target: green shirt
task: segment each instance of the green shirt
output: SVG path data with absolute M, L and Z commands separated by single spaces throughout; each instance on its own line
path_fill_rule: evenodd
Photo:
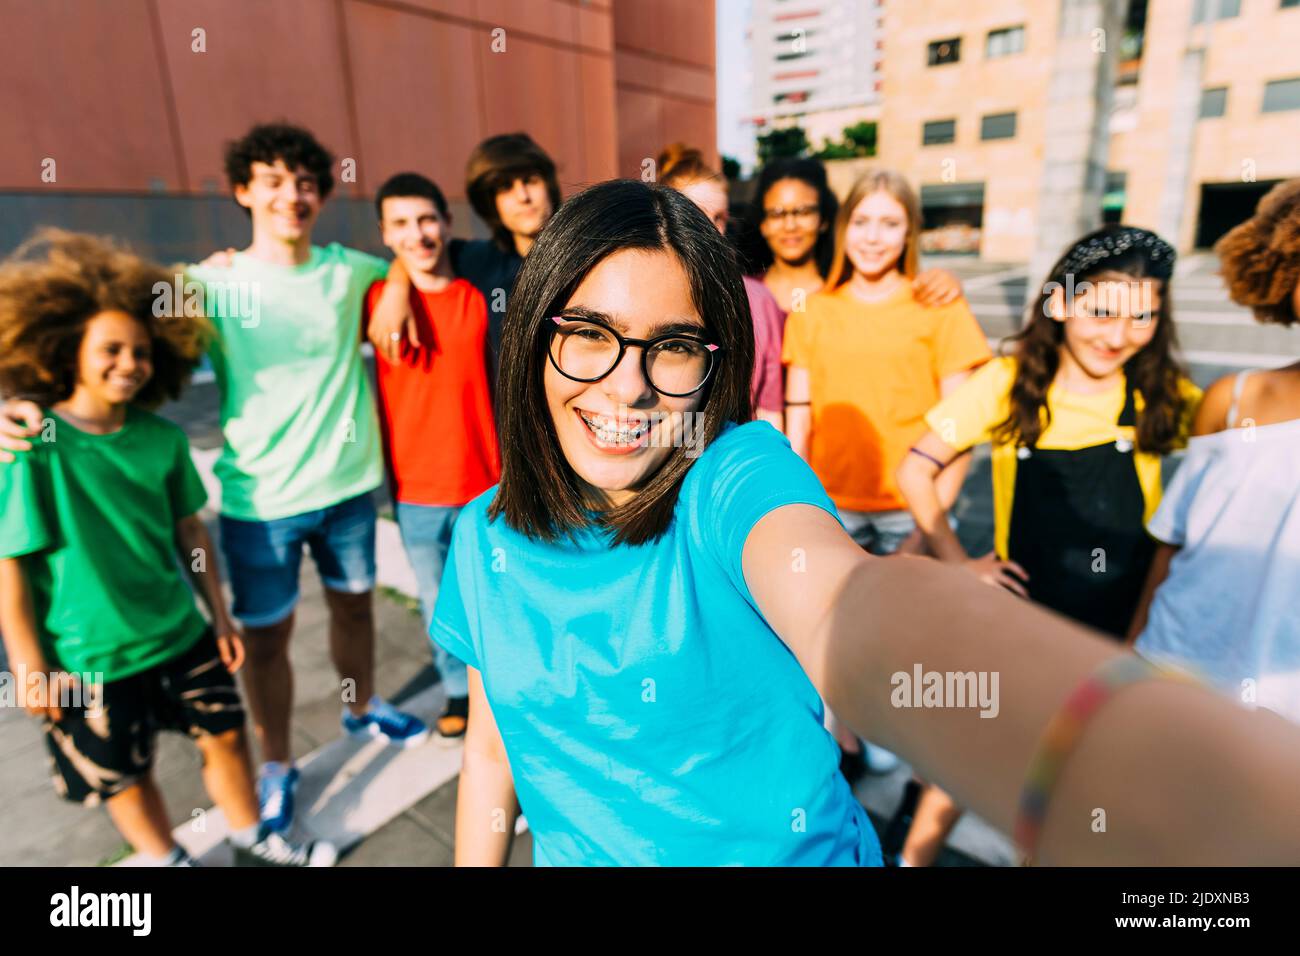
M 333 243 L 325 248 L 312 247 L 309 261 L 301 266 L 274 265 L 238 252 L 229 268 L 190 268 L 189 277 L 204 284 L 204 307 L 217 331 L 210 357 L 220 390 L 224 449 L 214 468 L 222 487 L 221 512 L 235 519 L 269 521 L 328 507 L 379 487 L 384 477 L 376 407 L 360 351 L 363 296 L 371 283 L 386 276 L 387 264 L 381 259 Z
M 19 557 L 31 592 L 43 650 L 50 665 L 72 672 L 102 673 L 105 681 L 117 680 L 148 669 L 189 650 L 206 628 L 176 554 L 175 525 L 180 519 L 198 512 L 207 500 L 204 487 L 190 459 L 187 438 L 177 426 L 149 412 L 129 406 L 123 428 L 106 436 L 84 432 L 47 410 L 46 430 L 31 452 L 17 455 L 13 463 L 0 465 L 0 558 Z

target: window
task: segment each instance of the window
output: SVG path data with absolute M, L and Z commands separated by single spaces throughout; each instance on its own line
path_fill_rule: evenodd
M 981 140 L 990 140 L 1014 138 L 1016 131 L 1016 121 L 1017 115 L 1014 111 L 1008 113 L 990 114 L 983 117 L 981 123 Z
M 1273 81 L 1266 84 L 1262 108 L 1262 112 L 1276 112 L 1300 109 L 1300 78 Z
M 928 44 L 927 55 L 927 65 L 931 67 L 941 65 L 958 62 L 960 58 L 960 38 L 956 37 L 932 42 Z
M 1215 118 L 1224 116 L 1226 109 L 1226 101 L 1227 87 L 1204 89 L 1202 93 L 1199 115 L 1200 118 Z
M 1127 174 L 1123 171 L 1107 171 L 1105 175 L 1102 205 L 1103 223 L 1118 223 L 1122 221 L 1126 198 Z
M 932 121 L 923 123 L 923 146 L 951 143 L 955 141 L 955 119 Z
M 1192 18 L 1193 24 L 1237 17 L 1240 12 L 1241 0 L 1194 0 Z
M 1024 52 L 1024 26 L 1016 26 L 1008 28 L 991 31 L 987 34 L 986 47 L 986 59 L 992 59 Z

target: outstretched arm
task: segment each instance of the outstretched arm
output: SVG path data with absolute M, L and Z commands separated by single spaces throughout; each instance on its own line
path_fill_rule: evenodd
M 910 558 L 875 559 L 862 554 L 829 514 L 807 505 L 787 505 L 762 518 L 748 536 L 743 555 L 745 579 L 765 617 L 792 650 L 835 714 L 851 727 L 907 757 L 916 769 L 1004 832 L 1011 832 L 1025 775 L 1042 733 L 1072 691 L 1102 663 L 1126 652 L 1112 642 L 1030 603 L 981 585 L 975 578 L 940 562 Z M 1094 715 L 1067 761 L 1051 796 L 1038 847 L 1040 861 L 1050 864 L 1281 865 L 1300 859 L 1300 821 L 1293 809 L 1300 782 L 1300 728 L 1265 710 L 1251 711 L 1198 685 L 1150 681 L 1123 688 Z M 918 664 L 924 672 L 985 674 L 996 691 L 992 707 L 893 707 L 896 674 L 912 675 Z M 793 588 L 789 555 L 792 548 L 804 548 L 807 569 Z

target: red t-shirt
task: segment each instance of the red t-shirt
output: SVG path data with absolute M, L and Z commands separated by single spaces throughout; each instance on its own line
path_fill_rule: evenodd
M 500 459 L 486 366 L 487 309 L 482 295 L 467 281 L 457 278 L 441 292 L 431 293 L 411 288 L 411 304 L 422 346 L 418 351 L 407 347 L 396 365 L 376 355 L 384 444 L 396 500 L 413 505 L 462 506 L 499 481 Z M 384 285 L 381 279 L 368 289 L 365 312 L 366 325 Z

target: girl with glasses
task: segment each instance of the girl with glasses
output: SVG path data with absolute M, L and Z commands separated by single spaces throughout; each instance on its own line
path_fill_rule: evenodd
M 1131 679 L 1123 651 L 940 562 L 876 561 L 852 543 L 815 476 L 770 426 L 748 420 L 753 341 L 735 254 L 697 206 L 674 191 L 632 180 L 595 185 L 560 208 L 524 264 L 507 313 L 500 399 L 502 483 L 468 505 L 457 524 L 431 635 L 470 666 L 471 709 L 459 790 L 455 843 L 458 864 L 502 864 L 520 807 L 528 814 L 537 864 L 879 865 L 880 849 L 867 817 L 836 770 L 836 746 L 823 727 L 820 693 L 852 727 L 868 727 L 952 786 L 995 825 L 1012 828 L 1020 779 L 1053 712 L 1099 665 L 1108 686 Z M 1292 862 L 1300 852 L 1300 832 L 1287 808 L 1300 781 L 1300 728 L 1273 724 L 1191 685 L 1145 680 L 1108 703 L 1050 806 L 1039 783 L 1023 831 L 1045 859 L 1060 862 Z M 896 707 L 895 679 L 921 660 L 927 669 L 995 671 L 1001 675 L 1000 720 L 983 720 L 976 709 Z M 1074 821 L 1094 806 L 1114 807 L 1109 840 Z M 1216 833 L 1223 811 L 1251 802 L 1246 833 Z M 1212 773 L 1245 739 L 1254 755 L 1238 775 Z M 1204 779 L 1194 793 L 1178 788 L 1188 778 Z
M 756 217 L 762 242 L 752 243 L 762 281 L 785 313 L 804 311 L 809 297 L 822 288 L 835 259 L 834 226 L 840 202 L 829 186 L 825 167 L 816 158 L 781 158 L 766 165 L 759 174 L 755 193 Z M 928 269 L 915 275 L 914 291 L 922 305 L 937 307 L 951 303 L 961 296 L 960 282 L 945 269 Z
M 757 419 L 767 421 L 779 430 L 783 430 L 784 383 L 781 359 L 781 345 L 785 313 L 761 281 L 746 275 L 743 280 L 753 324 L 755 344 L 755 358 L 751 394 Z M 706 163 L 700 150 L 674 142 L 658 156 L 658 177 L 661 184 L 678 190 L 695 202 L 720 232 L 725 235 L 729 218 L 729 198 L 725 177 Z

